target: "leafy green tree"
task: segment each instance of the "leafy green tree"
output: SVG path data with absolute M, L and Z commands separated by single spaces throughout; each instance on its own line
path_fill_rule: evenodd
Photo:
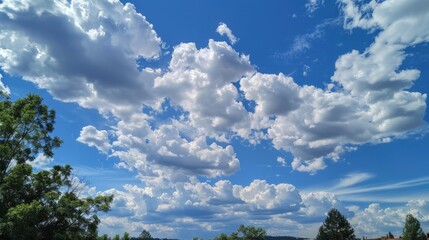
M 119 234 L 117 234 L 111 239 L 114 240 L 120 240 L 120 238 Z
M 214 240 L 262 240 L 264 239 L 266 235 L 266 231 L 264 229 L 251 226 L 247 226 L 241 225 L 240 227 L 229 236 L 223 233 L 218 237 L 214 238 Z
M 317 234 L 316 240 L 355 240 L 354 230 L 353 229 L 345 217 L 336 209 L 331 209 L 328 214 L 327 218 L 319 229 L 318 236 Z
M 426 236 L 422 229 L 420 225 L 420 222 L 411 214 L 407 214 L 406 219 L 405 225 L 403 229 L 403 240 L 426 240 Z
M 100 221 L 96 214 L 100 211 L 107 212 L 110 208 L 110 204 L 113 200 L 113 196 L 98 196 L 94 198 L 79 198 L 79 193 L 71 178 L 72 167 L 68 166 L 54 166 L 53 169 L 41 171 L 37 173 L 32 173 L 32 167 L 27 164 L 18 164 L 5 176 L 4 180 L 0 185 L 0 205 L 4 206 L 0 211 L 0 239 L 95 239 L 97 235 L 97 227 Z
M 126 231 L 121 239 L 122 240 L 130 240 L 129 233 L 127 232 Z
M 53 157 L 53 149 L 59 147 L 61 143 L 60 139 L 56 137 L 51 137 L 50 134 L 54 130 L 55 118 L 55 110 L 49 110 L 47 106 L 42 103 L 42 98 L 36 95 L 31 94 L 24 98 L 12 102 L 9 97 L 0 92 L 0 179 L 1 182 L 13 159 L 19 164 L 34 160 L 38 153 L 42 153 L 48 157 Z
M 47 156 L 53 157 L 53 149 L 59 146 L 61 142 L 58 138 L 49 135 L 53 130 L 55 119 L 55 112 L 42 104 L 41 98 L 35 95 L 29 95 L 12 103 L 9 98 L 3 96 L 0 102 L 0 211 L 0 239 L 4 240 L 15 239 L 34 239 L 38 240 L 57 239 L 62 240 L 73 239 L 97 239 L 97 228 L 100 221 L 96 214 L 100 211 L 105 212 L 109 210 L 114 196 L 98 196 L 94 198 L 80 198 L 80 189 L 71 176 L 72 169 L 69 165 L 63 166 L 55 166 L 51 169 L 33 173 L 31 165 L 24 163 L 28 160 L 34 160 L 36 154 L 42 152 Z M 16 166 L 11 166 L 12 160 L 16 160 Z
M 227 234 L 223 233 L 219 236 L 214 238 L 213 240 L 229 240 L 230 238 Z
M 153 239 L 151 235 L 147 230 L 143 230 L 141 234 L 139 235 L 139 239 L 142 240 L 151 240 Z
M 97 240 L 109 240 L 110 239 L 107 234 L 103 234 L 102 236 L 97 237 Z

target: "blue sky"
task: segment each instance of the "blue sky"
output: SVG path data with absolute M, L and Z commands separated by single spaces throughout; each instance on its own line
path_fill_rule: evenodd
M 235 0 L 205 1 L 195 0 L 165 1 L 145 0 L 128 2 L 111 0 L 32 1 L 2 0 L 0 4 L 0 89 L 9 93 L 13 100 L 31 93 L 40 94 L 48 105 L 57 111 L 56 135 L 65 141 L 52 160 L 41 155 L 32 164 L 37 170 L 57 164 L 72 164 L 78 177 L 86 182 L 85 194 L 115 194 L 112 211 L 101 216 L 100 232 L 112 234 L 128 231 L 135 236 L 145 228 L 154 236 L 187 239 L 197 236 L 208 238 L 233 231 L 241 224 L 263 227 L 271 235 L 314 237 L 328 210 L 334 206 L 348 217 L 358 236 L 377 237 L 390 231 L 397 235 L 401 233 L 406 213 L 411 213 L 421 221 L 425 231 L 429 231 L 428 152 L 427 101 L 429 69 L 429 3 L 425 0 L 354 1 L 350 0 L 264 1 Z

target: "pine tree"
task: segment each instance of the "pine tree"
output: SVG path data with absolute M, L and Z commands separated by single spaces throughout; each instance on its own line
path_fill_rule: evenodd
M 338 210 L 333 208 L 329 212 L 327 218 L 319 229 L 319 232 L 316 238 L 316 240 L 355 240 L 354 230 L 353 229 L 347 220 Z
M 420 222 L 411 214 L 407 214 L 406 219 L 405 225 L 403 231 L 403 240 L 426 240 L 426 238 L 425 234 L 422 229 L 420 225 Z

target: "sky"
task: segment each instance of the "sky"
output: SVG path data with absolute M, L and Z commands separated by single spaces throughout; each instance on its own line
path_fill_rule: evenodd
M 32 164 L 36 171 L 58 164 L 69 164 L 75 169 L 75 176 L 85 183 L 83 195 L 115 194 L 111 212 L 101 215 L 100 233 L 121 234 L 126 231 L 135 236 L 146 228 L 154 237 L 188 239 L 195 237 L 209 238 L 234 231 L 241 224 L 262 227 L 271 235 L 314 237 L 330 208 L 337 208 L 346 216 L 359 237 L 376 237 L 392 232 L 396 237 L 401 234 L 406 214 L 411 213 L 420 220 L 424 231 L 429 232 L 428 117 L 426 111 L 429 86 L 429 4 L 427 0 L 339 1 L 309 0 L 296 1 L 216 0 L 137 0 L 128 2 L 115 0 L 1 0 L 0 6 L 0 89 L 15 99 L 34 93 L 41 95 L 48 106 L 56 110 L 57 120 L 54 134 L 65 141 L 51 159 L 40 154 Z

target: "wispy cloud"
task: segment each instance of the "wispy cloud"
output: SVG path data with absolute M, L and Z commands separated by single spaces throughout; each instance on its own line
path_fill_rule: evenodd
M 355 187 L 349 188 L 345 187 L 341 189 L 335 190 L 333 192 L 338 195 L 347 195 L 361 193 L 379 192 L 383 191 L 394 190 L 404 189 L 425 185 L 429 185 L 429 177 L 425 177 L 423 178 L 419 178 L 403 181 L 391 183 L 377 185 L 373 186 L 369 186 Z
M 368 173 L 351 173 L 353 174 L 349 174 L 344 178 L 340 179 L 339 183 L 333 188 L 338 189 L 343 189 L 348 187 L 353 186 L 360 183 L 365 181 L 373 177 L 373 175 Z
M 308 33 L 296 36 L 293 41 L 289 49 L 286 53 L 282 54 L 287 58 L 292 58 L 296 56 L 304 53 L 311 49 L 314 41 L 323 37 L 325 32 L 325 29 L 331 26 L 341 25 L 341 21 L 338 17 L 333 19 L 328 19 L 317 25 L 316 26 L 313 30 L 313 31 Z
M 324 5 L 324 0 L 308 0 L 306 4 L 305 3 L 306 10 L 307 8 L 307 12 L 310 16 L 312 14 L 318 9 L 322 6 Z

